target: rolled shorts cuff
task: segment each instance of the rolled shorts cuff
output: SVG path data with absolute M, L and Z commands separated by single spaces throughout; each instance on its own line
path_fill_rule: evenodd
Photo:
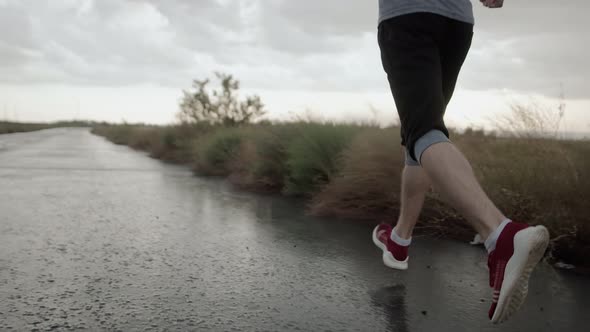
M 420 164 L 410 156 L 409 152 L 407 148 L 405 148 L 405 165 L 408 166 L 420 166 Z
M 417 140 L 414 146 L 414 151 L 416 158 L 417 156 L 417 161 L 413 161 L 421 165 L 421 158 L 424 151 L 434 144 L 444 142 L 450 142 L 449 138 L 440 130 L 431 130 Z

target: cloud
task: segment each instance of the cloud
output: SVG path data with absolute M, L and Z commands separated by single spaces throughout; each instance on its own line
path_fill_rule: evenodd
M 386 89 L 386 79 L 381 67 L 376 38 L 377 4 L 354 0 L 166 0 L 64 0 L 58 1 L 0 0 L 0 82 L 5 83 L 32 84 L 49 83 L 115 86 L 151 83 L 174 87 L 188 86 L 192 78 L 206 76 L 216 69 L 233 73 L 249 88 L 260 89 L 322 91 L 382 91 Z M 590 6 L 585 0 L 574 0 L 563 3 L 546 0 L 532 2 L 506 1 L 505 8 L 498 10 L 483 9 L 476 1 L 476 31 L 472 48 L 459 82 L 462 87 L 474 90 L 507 89 L 556 95 L 562 82 L 566 95 L 573 98 L 590 97 L 586 82 L 590 74 L 590 65 L 586 60 L 589 49 L 586 33 L 590 29 L 585 16 Z
M 307 33 L 317 36 L 344 36 L 348 37 L 361 36 L 366 32 L 374 32 L 377 20 L 378 9 L 376 3 L 367 4 L 366 2 L 355 0 L 324 0 L 320 1 L 312 0 L 304 0 L 294 1 L 282 0 L 271 2 L 275 5 L 271 7 L 273 12 L 284 20 L 284 24 L 299 27 Z
M 471 52 L 466 65 L 464 82 L 472 89 L 488 89 L 496 87 L 531 93 L 541 93 L 553 96 L 559 95 L 560 85 L 563 84 L 566 96 L 572 98 L 590 98 L 590 90 L 585 82 L 590 75 L 590 63 L 585 60 L 590 52 L 590 45 L 587 33 L 590 29 L 586 14 L 590 8 L 590 3 L 581 0 L 564 2 L 558 2 L 547 0 L 538 0 L 534 2 L 506 1 L 505 8 L 498 10 L 490 10 L 476 5 L 476 32 Z

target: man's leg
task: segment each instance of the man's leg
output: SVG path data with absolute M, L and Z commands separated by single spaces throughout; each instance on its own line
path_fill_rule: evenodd
M 472 27 L 461 22 L 450 23 L 449 19 L 425 13 L 417 13 L 382 22 L 379 28 L 379 42 L 383 65 L 388 77 L 402 126 L 402 137 L 414 162 L 419 162 L 433 185 L 448 201 L 451 205 L 461 212 L 486 241 L 485 245 L 489 253 L 488 262 L 493 298 L 489 313 L 492 322 L 502 322 L 512 315 L 522 304 L 526 297 L 530 273 L 543 255 L 549 240 L 548 231 L 542 226 L 531 227 L 525 224 L 510 222 L 494 205 L 483 191 L 476 179 L 469 163 L 461 153 L 448 139 L 449 134 L 444 124 L 443 117 L 446 106 L 452 94 L 456 77 L 469 47 Z M 388 225 L 380 225 L 373 231 L 373 242 L 383 250 L 383 262 L 391 268 L 407 269 L 409 239 L 404 239 L 396 235 Z M 454 42 L 449 45 L 448 41 L 460 41 L 458 47 Z
M 498 227 L 506 218 L 491 201 L 481 188 L 474 175 L 470 164 L 461 152 L 439 131 L 432 131 L 417 141 L 413 152 L 421 149 L 422 159 L 417 159 L 431 179 L 436 190 L 440 192 L 444 198 L 466 218 L 483 239 L 487 239 L 490 233 Z M 452 97 L 459 73 L 467 55 L 471 44 L 473 27 L 469 24 L 450 20 L 447 29 L 449 35 L 442 39 L 440 43 L 440 60 L 442 72 L 442 88 L 445 105 L 445 109 Z M 440 140 L 444 143 L 430 145 Z
M 404 239 L 410 239 L 415 226 L 423 206 L 426 194 L 431 186 L 431 182 L 423 168 L 418 165 L 408 165 L 406 164 L 402 172 L 401 191 L 401 205 L 399 217 L 394 230 L 397 235 Z
M 470 164 L 460 151 L 451 142 L 442 142 L 431 145 L 422 152 L 421 161 L 422 168 L 431 180 L 436 190 L 440 192 L 445 199 L 466 218 L 479 234 L 486 239 L 506 218 L 483 191 L 474 174 Z
M 413 154 L 414 141 L 423 134 L 433 128 L 446 131 L 442 118 L 445 102 L 442 89 L 442 72 L 438 40 L 442 37 L 446 21 L 444 17 L 428 13 L 412 13 L 387 20 L 380 24 L 378 34 L 382 63 L 388 79 L 400 119 L 400 132 L 403 144 L 407 149 L 406 165 L 411 164 L 415 166 L 407 166 L 402 175 L 401 208 L 399 219 L 395 231 L 390 224 L 381 224 L 373 230 L 373 242 L 383 250 L 383 261 L 386 266 L 398 269 L 408 269 L 408 250 L 411 243 L 411 233 L 420 213 L 428 187 L 426 174 Z M 428 123 L 427 129 L 423 123 Z
M 436 190 L 440 192 L 447 201 L 462 214 L 485 240 L 485 245 L 488 252 L 488 265 L 490 276 L 490 285 L 493 289 L 492 304 L 489 311 L 489 318 L 495 323 L 505 321 L 521 306 L 527 295 L 529 278 L 532 271 L 544 254 L 549 241 L 548 230 L 542 226 L 531 227 L 526 224 L 512 222 L 504 216 L 485 194 L 475 177 L 470 164 L 460 151 L 447 139 L 448 134 L 433 126 L 428 132 L 421 131 L 419 137 L 414 136 L 415 141 L 408 140 L 408 146 L 431 180 Z M 446 30 L 448 34 L 441 40 L 440 49 L 443 84 L 443 94 L 445 98 L 445 106 L 451 98 L 459 71 L 470 46 L 472 34 L 470 26 L 451 20 Z
M 383 223 L 376 227 L 373 232 L 373 240 L 376 245 L 383 250 L 383 260 L 386 266 L 398 269 L 407 269 L 408 265 L 408 251 L 413 230 L 418 220 L 425 198 L 425 196 L 431 185 L 430 181 L 422 168 L 418 163 L 410 158 L 406 149 L 406 164 L 402 173 L 401 198 L 401 206 L 398 221 L 393 229 L 391 225 Z

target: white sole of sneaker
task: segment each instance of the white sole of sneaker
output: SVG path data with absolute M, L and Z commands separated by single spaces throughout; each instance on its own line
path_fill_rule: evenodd
M 517 311 L 521 307 L 525 300 L 528 293 L 528 284 L 531 273 L 543 256 L 548 245 L 549 241 L 549 231 L 543 226 L 535 226 L 519 231 L 514 238 L 514 253 L 506 265 L 504 277 L 498 300 L 497 306 L 492 318 L 492 323 L 500 323 L 505 321 Z
M 384 265 L 391 268 L 401 270 L 407 270 L 409 257 L 408 257 L 403 261 L 399 261 L 393 257 L 393 255 L 389 252 L 384 244 L 379 240 L 377 236 L 377 232 L 378 226 L 373 230 L 372 238 L 375 245 L 383 251 L 383 257 L 382 255 Z

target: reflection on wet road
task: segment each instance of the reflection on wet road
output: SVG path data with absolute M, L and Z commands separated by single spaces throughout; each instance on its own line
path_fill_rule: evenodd
M 97 330 L 330 331 L 585 331 L 590 300 L 590 283 L 588 279 L 558 272 L 544 265 L 534 273 L 526 306 L 514 319 L 500 328 L 490 324 L 486 318 L 490 299 L 484 250 L 464 244 L 427 238 L 415 238 L 411 254 L 410 270 L 398 273 L 382 266 L 379 252 L 370 240 L 371 226 L 346 220 L 310 218 L 303 215 L 301 203 L 278 197 L 261 196 L 232 190 L 224 181 L 193 177 L 187 168 L 165 164 L 122 146 L 116 146 L 82 129 L 57 129 L 26 134 L 0 136 L 0 330 L 55 330 L 78 329 Z

